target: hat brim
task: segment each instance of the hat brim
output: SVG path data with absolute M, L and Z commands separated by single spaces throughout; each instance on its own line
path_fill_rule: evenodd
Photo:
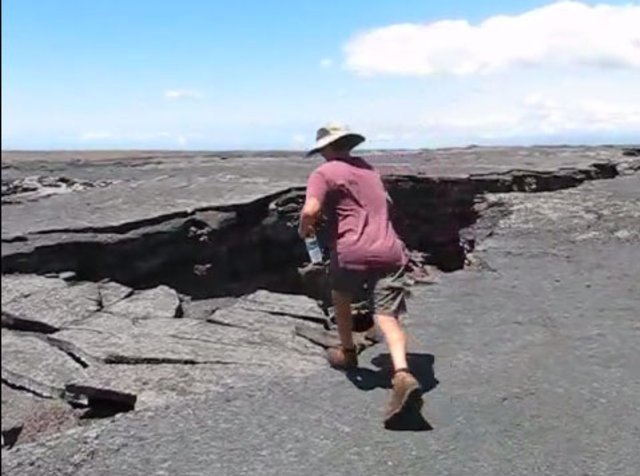
M 349 151 L 365 141 L 365 137 L 359 134 L 350 132 L 346 132 L 340 134 L 330 135 L 318 141 L 315 147 L 306 153 L 304 157 L 309 157 L 314 155 L 319 152 L 324 148 L 339 141 L 344 142 L 345 144 L 345 149 L 349 150 Z

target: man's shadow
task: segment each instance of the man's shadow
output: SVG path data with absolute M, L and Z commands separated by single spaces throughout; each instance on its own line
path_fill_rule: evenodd
M 358 368 L 347 372 L 347 377 L 359 390 L 370 391 L 378 388 L 391 389 L 392 367 L 391 359 L 389 354 L 380 354 L 372 359 L 370 363 L 378 369 Z M 434 374 L 434 356 L 430 354 L 411 353 L 407 355 L 407 363 L 412 373 L 419 382 L 422 388 L 423 394 L 428 392 L 435 388 L 439 383 Z M 423 416 L 421 412 L 413 410 L 403 415 L 394 430 L 401 431 L 429 431 L 434 429 Z

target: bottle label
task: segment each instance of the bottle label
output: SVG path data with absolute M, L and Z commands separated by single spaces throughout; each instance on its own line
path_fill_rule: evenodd
M 313 237 L 305 239 L 306 248 L 310 259 L 312 263 L 317 264 L 322 263 L 323 257 L 322 251 L 319 246 L 319 244 L 316 238 Z

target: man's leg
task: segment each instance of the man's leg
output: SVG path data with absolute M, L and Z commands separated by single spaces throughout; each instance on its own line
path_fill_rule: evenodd
M 419 383 L 411 373 L 408 368 L 406 352 L 406 335 L 397 317 L 406 310 L 405 298 L 408 292 L 404 278 L 404 268 L 375 281 L 374 287 L 374 295 L 376 322 L 384 336 L 390 352 L 393 365 L 392 390 L 385 414 L 385 427 L 394 428 L 406 410 L 415 409 L 420 409 L 422 405 L 422 390 Z
M 359 274 L 355 272 L 342 269 L 335 267 L 330 268 L 329 272 L 331 284 L 331 292 L 340 342 L 340 347 L 335 347 L 327 350 L 327 359 L 332 368 L 343 370 L 355 369 L 358 365 L 358 353 L 355 346 L 352 333 L 353 325 L 351 318 L 351 302 L 353 294 L 361 282 L 361 278 Z
M 404 267 L 393 272 L 380 276 L 373 276 L 368 283 L 373 292 L 373 303 L 376 324 L 382 333 L 387 344 L 392 361 L 394 371 L 407 368 L 406 345 L 407 339 L 398 317 L 406 312 L 406 298 L 409 293 Z
M 384 336 L 387 343 L 393 364 L 392 389 L 385 413 L 384 420 L 385 427 L 392 429 L 398 425 L 398 421 L 406 411 L 412 411 L 419 410 L 423 405 L 421 385 L 411 373 L 408 368 L 406 354 L 406 335 L 396 317 L 383 314 L 376 315 L 376 321 Z
M 338 334 L 340 338 L 340 347 L 327 349 L 327 359 L 332 368 L 340 370 L 350 370 L 358 367 L 358 353 L 354 344 L 352 331 L 353 327 L 353 323 L 351 319 L 351 294 L 344 291 L 339 291 L 335 289 L 330 292 L 333 299 L 333 305 L 336 316 L 336 323 L 338 326 Z M 339 284 L 339 281 L 334 281 L 335 284 Z
M 345 272 L 344 270 L 334 270 L 332 278 L 332 298 L 334 306 L 337 327 L 341 345 L 339 348 L 332 348 L 327 351 L 327 358 L 331 366 L 337 369 L 343 370 L 347 370 L 356 368 L 358 364 L 357 359 L 357 351 L 354 344 L 352 333 L 353 325 L 351 311 L 352 293 L 348 290 L 352 288 L 357 281 L 355 274 Z
M 355 348 L 352 332 L 353 322 L 352 324 L 351 305 L 351 296 L 343 292 L 334 290 L 332 293 L 332 297 L 334 305 L 336 321 L 339 336 L 342 347 L 346 349 L 351 349 Z
M 381 314 L 376 315 L 376 322 L 383 335 L 389 349 L 393 365 L 394 370 L 404 369 L 408 368 L 406 356 L 406 335 L 399 322 L 397 317 Z

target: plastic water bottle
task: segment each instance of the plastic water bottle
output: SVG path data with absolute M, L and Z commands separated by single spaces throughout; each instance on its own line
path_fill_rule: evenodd
M 305 243 L 307 250 L 310 259 L 313 264 L 318 264 L 322 263 L 323 259 L 323 254 L 316 236 L 315 235 L 305 238 Z

